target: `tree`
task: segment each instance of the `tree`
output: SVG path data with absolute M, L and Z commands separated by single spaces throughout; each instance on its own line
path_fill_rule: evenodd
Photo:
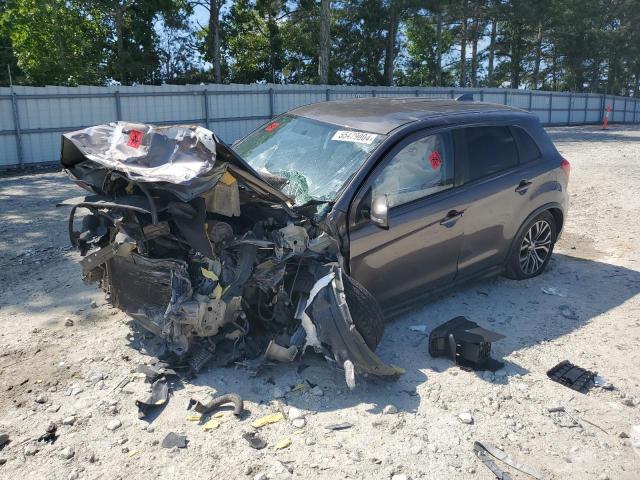
M 327 84 L 329 79 L 329 60 L 331 40 L 330 35 L 330 26 L 331 18 L 330 14 L 331 6 L 331 0 L 321 0 L 320 15 L 320 34 L 318 50 L 318 80 L 320 84 Z
M 14 57 L 27 83 L 35 85 L 55 84 L 63 85 L 93 84 L 102 82 L 105 76 L 102 61 L 103 39 L 106 33 L 96 11 L 82 2 L 69 0 L 8 0 L 5 5 L 2 12 L 3 31 L 7 32 L 4 42 L 10 42 L 13 54 L 8 58 Z

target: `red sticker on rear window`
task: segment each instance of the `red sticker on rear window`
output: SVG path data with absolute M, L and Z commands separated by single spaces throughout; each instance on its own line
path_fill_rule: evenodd
M 128 139 L 127 145 L 133 148 L 134 148 L 138 149 L 141 144 L 143 136 L 143 132 L 136 130 L 131 130 L 129 134 L 129 141 Z
M 279 122 L 270 122 L 264 129 L 264 131 L 268 132 L 272 132 L 274 130 L 280 125 Z
M 429 161 L 433 170 L 440 168 L 443 162 L 440 153 L 437 151 L 432 151 L 430 155 L 429 156 Z

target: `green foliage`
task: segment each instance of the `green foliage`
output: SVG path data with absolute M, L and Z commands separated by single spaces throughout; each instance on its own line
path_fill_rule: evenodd
M 394 81 L 397 85 L 504 86 L 640 95 L 640 8 L 635 0 L 395 0 L 331 0 L 330 22 L 329 84 L 381 85 Z M 211 60 L 218 57 L 222 82 L 317 83 L 320 49 L 321 0 L 127 0 L 0 0 L 0 85 L 8 82 L 6 65 L 10 66 L 16 83 L 75 85 L 79 84 L 189 82 L 212 81 Z M 219 10 L 220 55 L 216 56 L 206 22 L 194 30 L 193 14 L 195 6 Z
M 67 85 L 90 84 L 100 83 L 103 79 L 103 47 L 102 40 L 106 35 L 106 31 L 93 10 L 80 2 L 65 0 L 8 0 L 1 18 L 3 32 L 7 32 L 18 65 L 28 83 L 36 85 L 52 84 Z

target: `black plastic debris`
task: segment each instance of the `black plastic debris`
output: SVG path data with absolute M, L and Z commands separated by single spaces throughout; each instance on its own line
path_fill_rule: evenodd
M 329 430 L 335 431 L 339 431 L 349 429 L 353 427 L 353 425 L 349 423 L 345 422 L 345 423 L 334 424 L 328 425 L 325 428 Z
M 186 448 L 187 444 L 187 436 L 179 435 L 173 432 L 171 432 L 166 435 L 161 444 L 161 447 L 170 449 L 174 447 L 181 448 Z
M 518 461 L 505 452 L 487 442 L 482 443 L 475 440 L 473 448 L 475 454 L 490 471 L 494 474 L 497 479 L 504 480 L 511 480 L 512 478 L 508 472 L 502 470 L 494 460 L 498 460 L 509 466 L 538 480 L 547 480 L 549 477 L 536 469 L 528 465 Z
M 463 369 L 474 370 L 486 370 L 495 371 L 502 367 L 504 363 L 491 358 L 491 343 L 503 339 L 504 335 L 484 329 L 474 322 L 463 316 L 458 316 L 435 328 L 429 335 L 429 352 L 432 357 L 448 357 Z
M 6 444 L 10 443 L 10 439 L 9 435 L 4 433 L 0 433 L 0 450 L 2 450 Z
M 244 407 L 244 403 L 239 394 L 231 393 L 215 397 L 211 394 L 201 401 L 193 400 L 195 407 L 195 411 L 199 413 L 206 414 L 223 405 L 231 403 L 235 406 L 233 411 L 234 415 L 239 416 L 242 414 Z
M 579 392 L 586 394 L 595 384 L 596 373 L 577 366 L 566 360 L 561 362 L 548 371 L 547 372 L 547 376 L 552 380 Z
M 37 439 L 38 442 L 45 443 L 54 444 L 58 438 L 57 431 L 57 427 L 54 423 L 50 423 L 47 428 L 45 433 Z
M 143 400 L 136 400 L 136 405 L 138 408 L 138 418 L 142 419 L 145 418 L 152 409 L 165 406 L 169 397 L 169 387 L 165 377 L 161 377 L 153 383 L 150 396 Z
M 162 365 L 158 366 L 154 366 L 142 364 L 140 364 L 136 367 L 136 371 L 145 375 L 145 381 L 149 383 L 153 383 L 161 376 L 176 376 L 177 374 L 174 369 L 166 368 Z
M 242 435 L 242 436 L 249 444 L 253 448 L 259 450 L 265 448 L 267 445 L 266 441 L 259 437 L 257 435 L 255 432 L 248 432 Z

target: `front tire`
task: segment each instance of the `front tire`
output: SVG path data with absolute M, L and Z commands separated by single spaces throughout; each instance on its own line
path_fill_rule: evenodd
M 535 277 L 543 272 L 550 260 L 557 237 L 557 226 L 553 216 L 549 211 L 544 211 L 528 222 L 515 240 L 507 262 L 505 274 L 508 278 L 520 280 Z
M 363 338 L 368 347 L 374 352 L 381 341 L 384 333 L 384 317 L 377 301 L 369 292 L 367 289 L 354 279 L 343 273 L 342 279 L 345 297 L 354 325 Z

